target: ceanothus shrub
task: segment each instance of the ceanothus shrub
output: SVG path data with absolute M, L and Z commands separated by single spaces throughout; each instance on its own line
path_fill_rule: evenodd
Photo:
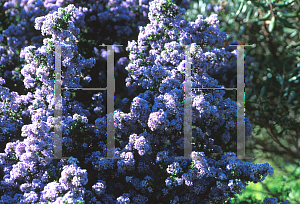
M 3 14 L 0 18 L 3 31 L 0 32 L 0 77 L 3 77 L 6 82 L 6 86 L 11 90 L 25 95 L 33 90 L 25 88 L 23 83 L 24 77 L 21 72 L 25 62 L 25 47 L 32 45 L 39 47 L 43 45 L 43 37 L 39 31 L 34 26 L 36 18 L 53 12 L 72 3 L 82 12 L 85 14 L 84 19 L 85 23 L 84 28 L 78 25 L 81 30 L 78 37 L 80 40 L 78 43 L 79 52 L 86 58 L 95 57 L 97 62 L 97 67 L 101 67 L 101 69 L 87 70 L 82 69 L 84 77 L 80 76 L 82 80 L 82 85 L 85 86 L 91 81 L 90 86 L 106 86 L 105 67 L 103 62 L 106 58 L 106 53 L 105 49 L 101 49 L 98 45 L 103 43 L 108 44 L 112 44 L 116 43 L 123 44 L 127 43 L 129 37 L 133 39 L 137 37 L 139 25 L 144 25 L 148 23 L 147 15 L 149 11 L 148 0 L 144 1 L 85 1 L 85 2 L 74 0 L 39 1 L 17 0 L 0 1 L 0 8 Z M 126 71 L 124 68 L 128 63 L 127 54 L 122 47 L 115 47 L 115 56 L 116 60 L 115 67 L 116 72 L 115 74 L 117 81 L 124 81 L 127 75 Z M 0 131 L 2 144 L 0 146 L 2 152 L 6 143 L 10 141 L 9 137 L 15 139 L 19 139 L 22 123 L 16 122 L 11 122 L 8 124 L 4 125 L 3 132 Z M 125 86 L 125 82 L 122 86 L 117 86 L 115 107 L 122 108 L 126 103 L 119 99 L 121 96 L 117 93 L 122 93 L 122 95 L 128 95 L 128 91 Z M 2 119 L 7 123 L 12 120 L 20 120 L 21 113 L 11 113 L 7 110 L 1 114 L 7 115 L 12 114 L 11 118 Z M 190 0 L 178 1 L 183 8 L 188 8 Z M 104 93 L 103 97 L 104 101 L 106 96 Z M 28 109 L 25 105 L 22 109 Z M 25 118 L 25 122 L 31 119 Z M 127 104 L 126 109 L 129 109 Z
M 144 25 L 148 23 L 147 15 L 149 11 L 148 0 L 142 1 L 112 1 L 114 0 L 97 1 L 91 0 L 82 2 L 77 0 L 47 0 L 45 1 L 11 0 L 0 2 L 0 8 L 3 14 L 0 16 L 3 30 L 0 34 L 0 76 L 7 80 L 7 86 L 16 91 L 24 93 L 20 70 L 23 62 L 23 55 L 19 56 L 20 52 L 29 45 L 41 46 L 43 38 L 34 28 L 35 18 L 58 10 L 58 8 L 67 6 L 71 3 L 78 7 L 80 11 L 85 12 L 85 25 L 80 34 L 80 51 L 86 58 L 93 57 L 101 58 L 100 54 L 104 50 L 98 51 L 98 45 L 103 43 L 108 44 L 118 43 L 125 44 L 129 37 L 134 39 L 137 35 L 139 26 Z M 127 62 L 124 56 L 117 56 L 119 60 L 116 65 L 117 70 L 116 75 L 125 75 L 123 64 Z M 99 70 L 97 74 L 91 72 L 90 76 L 95 76 L 93 81 L 104 83 L 100 85 L 104 87 L 105 72 Z M 190 0 L 178 1 L 183 8 L 188 8 Z M 126 54 L 124 49 L 116 47 L 115 51 L 121 54 Z M 87 75 L 87 73 L 82 74 Z
M 1 203 L 29 203 L 41 201 L 39 203 L 56 202 L 64 202 L 65 200 L 84 201 L 83 198 L 85 190 L 84 185 L 88 183 L 87 171 L 80 168 L 76 163 L 74 159 L 59 161 L 46 158 L 53 157 L 54 122 L 53 117 L 55 104 L 54 95 L 54 71 L 55 67 L 54 52 L 54 44 L 62 44 L 62 74 L 63 86 L 80 86 L 80 80 L 79 76 L 81 68 L 90 68 L 94 66 L 94 58 L 86 59 L 78 53 L 76 43 L 79 32 L 79 26 L 84 23 L 84 14 L 72 5 L 59 10 L 44 17 L 36 18 L 36 29 L 42 29 L 42 33 L 48 36 L 52 34 L 52 38 L 45 38 L 43 46 L 37 48 L 30 46 L 25 49 L 25 58 L 27 63 L 20 72 L 25 76 L 24 82 L 25 88 L 34 90 L 33 93 L 24 96 L 20 96 L 16 93 L 5 93 L 1 92 L 1 98 L 5 101 L 12 95 L 10 106 L 27 104 L 28 108 L 21 114 L 30 114 L 31 124 L 23 125 L 21 136 L 26 139 L 22 140 L 13 141 L 6 144 L 5 153 L 1 153 L 0 158 L 0 163 L 3 168 L 4 176 L 1 182 Z M 86 116 L 90 114 L 76 103 L 66 103 L 69 95 L 65 94 L 62 110 L 64 114 L 63 123 L 64 135 L 68 136 L 68 129 L 69 125 L 75 122 L 82 123 L 87 123 Z M 54 189 L 50 195 L 48 189 Z M 60 21 L 65 18 L 65 22 Z M 73 116 L 70 120 L 71 112 Z M 72 111 L 80 114 L 72 113 Z
M 62 48 L 62 72 L 63 86 L 80 86 L 79 70 L 93 67 L 94 59 L 87 60 L 78 53 L 76 42 L 79 31 L 78 27 L 83 21 L 84 15 L 72 5 L 43 17 L 36 19 L 36 28 L 53 37 L 44 39 L 44 45 L 37 49 L 26 47 L 25 58 L 27 62 L 22 71 L 26 79 L 24 83 L 27 88 L 33 88 L 34 92 L 25 96 L 15 96 L 17 103 L 30 103 L 29 108 L 23 113 L 31 116 L 32 124 L 22 126 L 22 135 L 24 140 L 11 142 L 6 145 L 5 152 L 0 154 L 0 163 L 5 175 L 1 183 L 1 203 L 159 203 L 222 203 L 243 190 L 249 181 L 260 182 L 273 170 L 267 163 L 259 165 L 230 158 L 236 154 L 224 151 L 224 144 L 228 144 L 236 134 L 236 104 L 229 99 L 223 99 L 224 91 L 193 93 L 193 152 L 190 160 L 175 160 L 175 156 L 183 156 L 183 87 L 185 63 L 183 45 L 193 43 L 192 61 L 193 65 L 192 86 L 216 87 L 218 82 L 205 73 L 208 69 L 217 69 L 227 60 L 235 57 L 235 53 L 227 52 L 221 48 L 223 40 L 226 36 L 218 31 L 216 16 L 187 23 L 181 17 L 184 11 L 168 1 L 155 1 L 150 3 L 149 23 L 146 30 L 142 28 L 137 43 L 131 42 L 128 46 L 131 61 L 127 68 L 129 72 L 128 85 L 141 86 L 147 90 L 133 99 L 128 115 L 119 110 L 114 112 L 116 133 L 120 141 L 117 145 L 115 155 L 124 158 L 120 160 L 100 159 L 106 155 L 106 117 L 98 118 L 94 124 L 88 124 L 89 112 L 79 103 L 71 102 L 69 92 L 63 93 L 63 126 L 64 146 L 68 146 L 70 154 L 73 147 L 77 151 L 76 158 L 47 161 L 46 157 L 53 156 L 53 135 L 54 81 L 53 77 L 54 63 L 54 44 L 59 42 L 70 49 Z M 99 109 L 103 108 L 101 94 L 97 94 L 93 97 L 98 103 Z M 251 124 L 246 119 L 246 136 L 251 133 Z M 84 137 L 78 137 L 81 128 L 89 134 Z M 97 148 L 82 149 L 95 143 Z M 203 47 L 208 45 L 219 48 L 209 49 Z M 58 22 L 64 18 L 67 22 Z M 9 92 L 2 97 L 9 97 Z M 67 128 L 71 126 L 74 127 L 71 131 Z M 148 48 L 140 48 L 148 44 Z M 71 73 L 75 77 L 68 77 Z M 197 25 L 201 27 L 198 31 Z
M 228 99 L 223 99 L 224 89 L 212 92 L 203 91 L 199 94 L 193 93 L 193 147 L 192 160 L 175 160 L 175 157 L 183 155 L 183 88 L 185 64 L 184 51 L 184 44 L 192 44 L 192 87 L 217 87 L 217 81 L 205 73 L 210 69 L 218 69 L 230 58 L 236 59 L 236 52 L 229 53 L 222 48 L 226 33 L 220 33 L 217 24 L 217 16 L 213 15 L 205 19 L 200 17 L 194 22 L 187 22 L 182 19 L 183 10 L 169 1 L 151 1 L 149 16 L 150 23 L 140 29 L 138 41 L 128 42 L 128 48 L 130 62 L 126 68 L 130 75 L 126 80 L 127 86 L 133 89 L 140 85 L 147 90 L 133 99 L 131 106 L 130 113 L 126 114 L 118 110 L 115 113 L 116 133 L 124 142 L 120 145 L 121 151 L 117 150 L 116 155 L 125 158 L 117 161 L 101 159 L 97 160 L 98 156 L 104 156 L 105 152 L 95 151 L 86 161 L 92 163 L 95 169 L 100 173 L 99 180 L 106 181 L 105 192 L 115 194 L 116 190 L 124 193 L 117 199 L 118 203 L 135 201 L 136 195 L 142 195 L 141 203 L 145 202 L 144 197 L 150 203 L 222 203 L 243 190 L 249 181 L 258 182 L 262 181 L 267 175 L 272 173 L 272 168 L 267 164 L 255 164 L 230 158 L 236 155 L 231 152 L 222 152 L 226 145 L 236 134 L 236 103 Z M 95 126 L 101 131 L 105 130 L 105 118 L 98 118 Z M 246 118 L 246 135 L 249 136 L 251 132 L 251 125 Z M 205 48 L 209 46 L 218 48 Z

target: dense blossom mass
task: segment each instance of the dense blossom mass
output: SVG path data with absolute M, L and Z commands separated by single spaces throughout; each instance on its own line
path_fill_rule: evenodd
M 13 16 L 19 11 L 19 17 L 28 20 L 8 27 L 0 36 L 0 43 L 7 43 L 6 47 L 0 46 L 1 66 L 13 66 L 20 57 L 24 63 L 20 69 L 20 73 L 12 72 L 0 77 L 0 102 L 1 112 L 0 117 L 1 127 L 0 140 L 5 142 L 5 146 L 0 156 L 1 177 L 0 194 L 0 203 L 97 203 L 118 203 L 224 203 L 242 192 L 249 182 L 260 182 L 273 173 L 273 169 L 268 163 L 256 164 L 237 160 L 235 154 L 226 146 L 235 141 L 236 131 L 236 103 L 228 98 L 224 98 L 225 90 L 207 91 L 209 90 L 192 91 L 192 122 L 193 150 L 190 159 L 175 159 L 184 154 L 184 131 L 185 71 L 187 64 L 186 47 L 190 44 L 192 87 L 220 87 L 219 82 L 207 73 L 231 67 L 236 58 L 236 51 L 223 48 L 223 42 L 226 38 L 226 33 L 219 31 L 217 14 L 207 17 L 201 16 L 194 22 L 186 22 L 182 16 L 189 1 L 182 1 L 181 7 L 168 0 L 154 0 L 147 5 L 149 1 L 89 1 L 86 8 L 73 1 L 10 1 L 4 3 L 3 8 Z M 123 67 L 127 72 L 126 85 L 135 96 L 130 104 L 129 112 L 125 113 L 119 108 L 113 112 L 116 140 L 115 156 L 122 159 L 106 159 L 107 151 L 106 140 L 107 121 L 104 93 L 95 93 L 92 98 L 92 110 L 73 98 L 71 91 L 62 91 L 62 142 L 64 155 L 70 159 L 53 159 L 55 144 L 54 119 L 55 99 L 54 95 L 55 73 L 55 49 L 57 44 L 61 44 L 61 73 L 62 87 L 82 87 L 92 82 L 92 76 L 85 74 L 87 69 L 94 70 L 97 61 L 107 57 L 107 52 L 94 47 L 93 50 L 96 57 L 87 58 L 80 52 L 86 50 L 79 46 L 85 35 L 97 34 L 97 41 L 106 43 L 116 39 L 121 43 L 139 27 L 137 40 L 129 40 L 126 49 L 129 53 L 128 57 L 119 58 L 116 68 L 120 71 Z M 5 87 L 9 74 L 14 75 L 15 80 L 23 79 L 26 94 L 20 94 Z M 40 32 L 38 36 L 26 31 L 32 22 L 36 31 Z M 252 126 L 246 117 L 246 137 L 251 134 Z M 278 203 L 275 198 L 267 198 L 263 203 Z M 126 104 L 130 100 L 125 97 L 121 103 Z M 16 5 L 20 5 L 24 10 L 18 11 Z M 31 45 L 23 44 L 30 38 Z M 115 46 L 116 53 L 122 50 Z

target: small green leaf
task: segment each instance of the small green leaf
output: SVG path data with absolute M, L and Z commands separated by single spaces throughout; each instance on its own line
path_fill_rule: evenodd
M 290 44 L 292 45 L 287 46 L 287 48 L 293 48 L 299 46 L 300 46 L 300 41 L 294 44 Z M 296 31 L 298 30 L 294 29 L 292 30 L 296 30 Z
M 261 99 L 264 95 L 265 93 L 265 86 L 263 86 L 260 92 Z
M 265 100 L 260 101 L 263 103 L 265 103 L 271 100 L 269 99 Z
M 288 13 L 286 14 L 282 14 L 282 16 L 289 18 L 293 18 L 298 16 L 296 12 L 296 14 L 294 13 Z
M 298 76 L 295 76 L 288 80 L 290 82 L 296 80 L 297 80 L 298 77 L 300 77 L 300 74 L 296 75 Z
M 269 104 L 267 103 L 263 103 L 263 110 L 265 110 L 267 105 Z
M 267 8 L 264 3 L 257 2 L 254 0 L 250 0 L 255 6 L 260 7 L 264 10 L 267 10 Z
M 259 20 L 257 19 L 251 19 L 249 20 L 253 23 L 259 22 Z
M 286 7 L 294 2 L 294 0 L 289 0 L 287 1 L 285 0 L 276 4 L 276 7 L 283 8 L 281 7 Z
M 299 108 L 300 108 L 300 104 L 297 104 L 291 109 L 295 110 Z M 297 95 L 299 94 L 298 92 Z
M 300 56 L 300 52 L 291 52 L 289 53 L 295 56 Z
M 238 11 L 237 11 L 235 16 L 238 16 L 240 13 L 244 4 L 244 1 L 242 1 L 238 9 Z
M 296 96 L 295 91 L 291 91 L 290 96 L 286 104 L 286 107 L 295 97 Z
M 253 10 L 253 8 L 250 8 L 249 12 L 247 14 L 246 18 L 246 22 L 248 22 L 251 14 Z
M 292 24 L 285 19 L 279 17 L 279 21 L 286 27 L 293 29 L 295 28 Z
M 278 78 L 281 85 L 283 84 L 283 80 L 281 76 L 278 74 Z
M 271 33 L 273 31 L 275 24 L 275 16 L 272 16 L 271 21 L 269 25 L 268 31 Z
M 260 18 L 257 19 L 259 20 L 266 20 L 270 17 L 271 13 L 270 11 L 262 17 Z
M 250 89 L 249 93 L 246 94 L 245 99 L 246 100 L 248 100 L 252 93 L 252 89 Z
M 284 32 L 288 34 L 291 34 L 298 31 L 296 30 L 298 29 L 293 29 L 286 27 L 283 28 L 283 32 Z

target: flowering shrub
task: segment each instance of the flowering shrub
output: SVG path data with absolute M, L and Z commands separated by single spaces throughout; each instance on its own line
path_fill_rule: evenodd
M 43 37 L 40 32 L 35 29 L 35 18 L 58 10 L 58 8 L 66 6 L 73 2 L 79 10 L 85 14 L 84 17 L 85 26 L 78 25 L 81 31 L 77 37 L 79 39 L 78 44 L 79 53 L 88 58 L 92 57 L 96 59 L 95 67 L 100 67 L 100 69 L 82 69 L 83 74 L 79 76 L 82 82 L 82 86 L 87 86 L 89 81 L 89 87 L 105 87 L 107 83 L 105 75 L 106 67 L 103 61 L 106 57 L 106 53 L 105 49 L 99 49 L 99 44 L 103 43 L 108 44 L 112 44 L 116 43 L 126 45 L 129 36 L 135 38 L 138 36 L 138 26 L 148 24 L 147 14 L 149 9 L 148 1 L 88 1 L 84 4 L 80 1 L 71 1 L 14 1 L 0 2 L 1 9 L 2 11 L 0 17 L 2 23 L 0 27 L 0 77 L 6 80 L 6 85 L 9 89 L 22 95 L 30 94 L 33 90 L 25 88 L 23 81 L 25 80 L 21 72 L 25 62 L 24 48 L 29 45 L 33 45 L 39 47 L 43 45 Z M 117 81 L 124 83 L 116 87 L 116 107 L 121 108 L 125 110 L 129 109 L 129 104 L 124 100 L 120 100 L 121 97 L 128 97 L 130 100 L 136 94 L 125 88 L 125 80 L 127 74 L 124 68 L 128 63 L 127 54 L 122 47 L 115 47 L 115 58 L 117 59 L 115 64 L 116 76 Z M 3 132 L 13 138 L 20 134 L 22 124 L 16 127 L 17 134 L 10 132 L 6 128 Z M 185 1 L 177 1 L 183 8 L 188 8 L 189 0 Z M 0 151 L 4 150 L 4 146 L 9 140 L 2 138 L 4 141 L 0 146 Z M 14 113 L 16 116 L 14 120 L 19 120 L 20 114 Z M 123 26 L 125 17 L 128 26 Z M 121 37 L 113 34 L 122 33 Z M 21 117 L 26 121 L 30 121 L 30 119 Z M 96 16 L 100 16 L 94 20 L 90 20 Z M 107 99 L 104 92 L 103 100 Z M 81 96 L 79 91 L 75 95 Z M 104 20 L 101 16 L 107 17 Z M 5 127 L 10 127 L 6 124 Z M 107 34 L 108 37 L 103 36 Z
M 101 53 L 105 53 L 104 49 L 99 50 L 99 43 L 110 44 L 118 43 L 123 45 L 127 43 L 128 37 L 135 39 L 138 33 L 138 26 L 147 24 L 148 20 L 147 15 L 149 11 L 148 0 L 142 1 L 86 1 L 83 5 L 82 1 L 72 0 L 60 1 L 22 1 L 18 0 L 10 1 L 0 1 L 1 13 L 0 18 L 2 23 L 0 30 L 0 77 L 3 71 L 2 77 L 9 81 L 6 85 L 12 90 L 23 88 L 22 77 L 20 71 L 22 69 L 23 55 L 19 56 L 20 52 L 28 45 L 41 46 L 43 38 L 34 28 L 35 18 L 40 16 L 44 16 L 50 12 L 57 11 L 59 7 L 64 7 L 72 3 L 81 11 L 85 14 L 85 20 L 86 26 L 81 29 L 79 45 L 80 52 L 86 56 L 101 59 Z M 123 70 L 126 61 L 124 49 L 120 47 L 114 50 L 119 54 L 116 66 L 116 76 L 121 75 L 128 75 Z M 84 75 L 90 74 L 90 76 L 94 76 L 92 85 L 102 86 L 105 86 L 105 73 L 106 67 L 102 69 L 92 72 L 88 70 Z M 190 0 L 176 1 L 181 6 L 188 9 Z M 27 92 L 21 89 L 17 91 L 26 94 Z M 103 65 L 98 62 L 97 67 Z
M 236 52 L 230 52 L 222 48 L 226 33 L 219 32 L 217 14 L 206 18 L 199 16 L 195 22 L 186 22 L 182 17 L 184 10 L 170 1 L 156 0 L 149 3 L 149 23 L 140 29 L 137 41 L 128 42 L 126 49 L 129 53 L 130 62 L 125 68 L 129 72 L 126 86 L 133 90 L 141 87 L 144 91 L 133 98 L 129 114 L 117 109 L 114 113 L 115 126 L 117 142 L 114 156 L 122 158 L 117 160 L 101 158 L 106 156 L 106 126 L 107 116 L 101 117 L 104 112 L 103 96 L 99 93 L 92 96 L 98 118 L 93 122 L 89 121 L 91 114 L 83 104 L 71 98 L 69 91 L 62 91 L 62 108 L 63 156 L 73 156 L 69 159 L 52 160 L 54 149 L 54 116 L 55 100 L 54 96 L 55 44 L 62 44 L 62 87 L 82 87 L 81 78 L 87 79 L 85 83 L 89 84 L 89 76 L 81 73 L 87 68 L 92 70 L 96 63 L 94 58 L 86 58 L 79 52 L 80 32 L 84 28 L 85 18 L 84 9 L 78 9 L 72 4 L 35 19 L 35 29 L 40 30 L 44 37 L 43 44 L 37 48 L 32 46 L 25 47 L 20 54 L 25 60 L 25 64 L 21 71 L 26 89 L 30 90 L 27 95 L 20 95 L 2 86 L 6 80 L 0 78 L 2 116 L 1 123 L 5 120 L 7 127 L 6 131 L 15 132 L 14 125 L 19 123 L 22 128 L 20 135 L 24 140 L 17 136 L 5 145 L 4 153 L 0 153 L 0 165 L 3 170 L 3 177 L 0 188 L 0 203 L 159 203 L 223 203 L 242 191 L 249 181 L 260 182 L 273 172 L 269 164 L 256 164 L 235 159 L 235 153 L 229 151 L 228 145 L 235 141 L 236 129 L 236 103 L 223 97 L 225 90 L 209 91 L 192 91 L 193 128 L 193 151 L 190 159 L 174 159 L 183 154 L 183 127 L 184 73 L 187 61 L 184 50 L 186 44 L 191 44 L 192 68 L 192 87 L 217 87 L 219 83 L 205 72 L 219 68 L 236 59 Z M 30 121 L 26 124 L 21 120 L 11 120 L 13 113 L 17 119 L 26 115 Z M 246 118 L 246 136 L 250 135 L 252 127 Z

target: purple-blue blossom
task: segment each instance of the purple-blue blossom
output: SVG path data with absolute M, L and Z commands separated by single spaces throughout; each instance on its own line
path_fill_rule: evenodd
M 92 186 L 93 190 L 95 191 L 97 195 L 100 195 L 105 193 L 106 183 L 107 182 L 103 181 L 99 180 L 97 183 Z

